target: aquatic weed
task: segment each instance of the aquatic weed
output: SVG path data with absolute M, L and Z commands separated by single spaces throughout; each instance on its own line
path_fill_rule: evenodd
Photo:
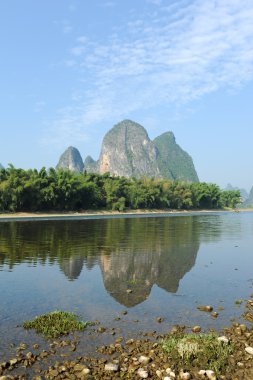
M 79 316 L 71 312 L 61 311 L 53 311 L 53 312 L 35 317 L 35 319 L 30 321 L 25 321 L 22 326 L 26 329 L 34 329 L 38 333 L 42 333 L 45 337 L 50 338 L 54 338 L 76 331 L 83 331 L 87 326 L 93 324 L 90 322 L 84 322 L 80 320 Z
M 181 363 L 187 367 L 206 368 L 213 370 L 218 374 L 222 373 L 225 369 L 227 365 L 229 356 L 233 353 L 233 346 L 218 340 L 218 336 L 213 333 L 209 334 L 174 334 L 166 338 L 162 343 L 162 348 L 168 353 L 169 357 L 178 365 Z

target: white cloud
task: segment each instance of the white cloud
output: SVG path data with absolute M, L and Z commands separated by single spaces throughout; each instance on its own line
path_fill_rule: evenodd
M 128 116 L 131 112 L 148 110 L 157 106 L 178 105 L 188 103 L 220 89 L 232 89 L 242 85 L 253 78 L 253 5 L 252 0 L 177 0 L 165 6 L 165 2 L 150 0 L 154 3 L 160 4 L 155 13 L 147 13 L 130 20 L 123 29 L 119 30 L 117 34 L 105 37 L 101 43 L 94 41 L 87 42 L 86 37 L 79 37 L 77 46 L 72 48 L 71 53 L 75 56 L 80 68 L 80 76 L 85 72 L 86 84 L 88 80 L 87 90 L 68 111 L 71 115 L 75 115 L 74 120 L 70 119 L 62 125 L 71 127 L 71 123 L 77 123 L 83 127 L 109 120 Z

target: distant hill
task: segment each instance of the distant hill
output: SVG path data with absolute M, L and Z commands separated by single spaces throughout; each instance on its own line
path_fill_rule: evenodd
M 249 194 L 248 198 L 244 201 L 243 206 L 245 207 L 249 207 L 249 206 L 253 207 L 253 187 L 252 187 Z
M 243 202 L 247 200 L 249 196 L 249 195 L 245 189 L 243 188 L 235 187 L 230 184 L 227 184 L 226 188 L 224 189 L 227 190 L 239 190 L 241 195 L 242 200 Z
M 84 168 L 84 166 L 82 158 L 78 150 L 74 147 L 70 147 L 66 149 L 64 153 L 62 154 L 56 167 L 58 169 L 66 169 L 77 172 L 82 172 Z
M 138 178 L 144 176 L 160 178 L 198 182 L 198 177 L 191 157 L 178 145 L 172 132 L 167 132 L 158 137 L 153 141 L 151 141 L 145 128 L 136 122 L 129 120 L 123 120 L 106 133 L 103 140 L 100 155 L 98 161 L 87 155 L 83 165 L 81 156 L 77 149 L 72 147 L 68 148 L 60 158 L 57 168 L 61 168 L 78 171 L 96 172 L 101 174 L 108 172 L 113 175 Z

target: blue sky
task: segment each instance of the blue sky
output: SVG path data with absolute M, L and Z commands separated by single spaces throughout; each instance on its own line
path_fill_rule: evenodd
M 61 153 L 70 145 L 77 146 L 84 159 L 88 154 L 98 158 L 103 136 L 115 124 L 125 118 L 138 122 L 146 128 L 151 139 L 168 130 L 173 131 L 177 141 L 192 157 L 201 181 L 214 182 L 223 187 L 228 183 L 250 189 L 253 184 L 253 22 L 253 0 L 26 0 L 8 0 L 0 2 L 0 44 L 1 48 L 0 93 L 0 162 L 5 166 L 10 162 L 20 168 L 55 166 Z

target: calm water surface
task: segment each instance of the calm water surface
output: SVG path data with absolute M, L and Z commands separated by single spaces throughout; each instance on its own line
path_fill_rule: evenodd
M 31 332 L 24 331 L 19 325 L 25 320 L 56 309 L 69 310 L 77 313 L 85 320 L 101 320 L 106 327 L 118 323 L 123 332 L 129 334 L 140 329 L 167 329 L 175 323 L 190 325 L 199 324 L 205 328 L 214 327 L 219 328 L 229 324 L 230 316 L 238 317 L 243 309 L 234 305 L 235 300 L 248 298 L 252 292 L 253 272 L 253 212 L 241 212 L 239 213 L 219 213 L 215 214 L 159 217 L 76 220 L 0 222 L 0 357 L 5 355 L 11 342 L 18 342 L 34 338 Z M 212 304 L 216 310 L 220 306 L 224 307 L 216 321 L 210 315 L 196 310 L 198 304 Z M 113 321 L 123 309 L 129 313 L 118 322 Z M 156 321 L 157 316 L 165 317 L 165 322 L 159 326 Z M 128 294 L 126 289 L 131 289 L 132 293 Z

